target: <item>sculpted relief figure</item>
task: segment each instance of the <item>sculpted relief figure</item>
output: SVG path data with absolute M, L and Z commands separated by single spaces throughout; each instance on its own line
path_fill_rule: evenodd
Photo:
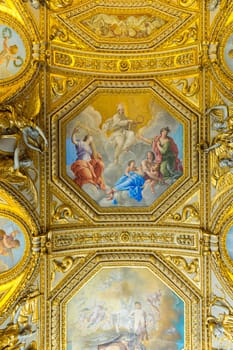
M 222 297 L 214 296 L 211 302 L 210 303 L 211 307 L 217 307 L 224 310 L 225 311 L 220 313 L 216 316 L 212 315 L 208 317 L 207 322 L 209 326 L 211 333 L 212 331 L 213 336 L 220 340 L 223 337 L 227 337 L 225 338 L 229 339 L 231 343 L 233 340 L 233 309 L 229 302 Z
M 29 96 L 22 98 L 22 102 L 17 103 L 13 106 L 8 104 L 4 105 L 0 105 L 0 181 L 4 181 L 11 184 L 16 185 L 19 190 L 23 191 L 25 190 L 29 194 L 31 202 L 35 207 L 37 204 L 37 191 L 34 183 L 37 176 L 37 172 L 34 166 L 30 152 L 32 150 L 41 153 L 45 151 L 48 145 L 45 135 L 36 122 L 36 118 L 40 110 L 40 101 L 38 91 L 34 90 Z
M 232 110 L 229 106 L 225 105 L 217 105 L 210 108 L 206 111 L 206 114 L 213 118 L 212 121 L 212 127 L 215 132 L 217 132 L 216 136 L 214 136 L 210 145 L 208 146 L 203 145 L 203 149 L 205 153 L 212 152 L 213 165 L 213 169 L 212 176 L 217 184 L 221 177 L 221 183 L 225 177 L 224 184 L 227 185 L 227 177 L 228 175 L 230 183 L 231 182 L 230 178 L 233 171 L 233 115 Z
M 15 310 L 13 314 L 12 321 L 8 323 L 4 329 L 0 329 L 0 350 L 37 350 L 37 344 L 35 340 L 32 340 L 33 335 L 35 332 L 32 325 L 34 324 L 36 325 L 38 321 L 38 306 L 39 290 L 34 290 L 36 291 L 29 292 L 28 296 L 22 300 L 19 305 L 17 305 Z
M 17 115 L 15 109 L 10 105 L 6 105 L 4 106 L 0 106 L 0 152 L 1 158 L 7 155 L 13 158 L 13 170 L 19 172 L 21 167 L 26 167 L 32 165 L 32 160 L 28 157 L 27 152 L 27 148 L 40 152 L 43 152 L 47 145 L 47 140 L 42 130 L 35 124 L 34 118 L 28 119 L 24 116 Z
M 233 153 L 233 116 L 229 112 L 229 108 L 225 105 L 219 105 L 217 106 L 211 107 L 211 108 L 207 110 L 206 114 L 210 114 L 210 116 L 214 116 L 213 125 L 213 129 L 219 133 L 213 138 L 212 143 L 209 147 L 203 150 L 207 153 L 212 150 L 216 150 L 215 151 L 218 156 L 218 149 L 223 146 L 225 155 L 228 159 L 232 159 Z M 214 111 L 222 112 L 222 114 L 223 118 L 220 119 L 218 114 L 215 114 Z

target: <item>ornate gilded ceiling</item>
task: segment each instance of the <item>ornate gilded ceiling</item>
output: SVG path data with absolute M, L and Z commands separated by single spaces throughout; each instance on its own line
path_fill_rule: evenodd
M 162 1 L 98 0 L 0 0 L 0 290 L 0 349 L 125 350 L 157 350 L 232 349 L 233 286 L 232 210 L 233 157 L 232 144 L 233 4 L 225 0 L 166 0 Z

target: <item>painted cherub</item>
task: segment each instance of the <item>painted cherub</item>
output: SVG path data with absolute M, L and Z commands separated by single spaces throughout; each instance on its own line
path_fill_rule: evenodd
M 147 172 L 148 177 L 149 175 L 149 179 L 147 179 L 145 184 L 150 184 L 151 192 L 154 193 L 155 193 L 154 186 L 159 183 L 163 185 L 166 185 L 166 183 L 163 178 L 163 176 L 160 171 L 160 164 L 156 164 L 155 162 L 155 164 L 151 166 L 151 167 Z
M 160 165 L 159 163 L 155 163 L 155 157 L 154 152 L 150 151 L 148 152 L 147 153 L 147 157 L 142 162 L 142 168 L 147 177 L 147 179 L 145 183 L 145 186 L 149 184 L 150 184 L 151 191 L 153 194 L 155 193 L 154 186 L 158 183 L 166 185 L 164 184 L 166 184 L 160 170 Z
M 6 256 L 10 256 L 11 255 L 11 251 L 12 249 L 20 247 L 20 241 L 17 239 L 15 239 L 16 235 L 20 232 L 17 230 L 12 231 L 9 235 L 2 229 L 0 229 L 0 255 Z
M 4 38 L 3 45 L 3 49 L 0 53 L 0 65 L 4 63 L 5 63 L 6 67 L 10 64 L 9 63 L 11 60 L 16 61 L 17 59 L 18 58 L 13 56 L 18 53 L 18 46 L 14 44 L 15 45 L 8 46 L 8 42 L 9 38 L 7 36 Z

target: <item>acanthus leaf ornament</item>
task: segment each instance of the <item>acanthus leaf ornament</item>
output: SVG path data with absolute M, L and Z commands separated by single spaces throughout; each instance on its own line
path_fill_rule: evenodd
M 77 49 L 81 49 L 85 48 L 85 46 L 80 39 L 72 37 L 72 36 L 69 31 L 65 28 L 62 27 L 61 23 L 56 23 L 51 26 L 50 33 L 50 37 L 49 35 L 50 40 L 56 42 L 54 41 L 59 42 L 62 44 L 64 43 L 68 45 L 71 45 Z
M 51 87 L 52 91 L 55 96 L 61 96 L 65 94 L 70 88 L 74 86 L 76 81 L 75 79 L 71 77 L 66 77 L 54 76 L 52 77 L 51 78 Z
M 178 267 L 182 269 L 182 271 L 183 271 L 191 276 L 194 282 L 199 282 L 200 280 L 200 265 L 198 257 L 189 262 L 183 257 L 179 256 L 168 256 L 167 259 L 173 263 Z
M 179 213 L 171 214 L 170 217 L 174 220 L 180 222 L 185 222 L 189 219 L 191 218 L 197 220 L 201 219 L 200 218 L 199 210 L 197 209 L 195 205 L 187 205 L 182 209 L 182 213 L 181 214 Z
M 85 258 L 83 257 L 78 257 L 74 258 L 71 256 L 66 256 L 60 261 L 56 259 L 53 260 L 52 263 L 51 280 L 54 281 L 56 273 L 59 272 L 64 274 L 72 269 L 72 268 L 76 263 L 81 264 L 83 264 L 85 260 Z
M 65 223 L 75 221 L 83 222 L 85 220 L 80 216 L 79 218 L 68 205 L 64 204 L 57 205 L 59 204 L 55 201 L 53 201 L 52 204 L 52 222 L 55 223 Z
M 192 80 L 184 79 L 174 80 L 171 82 L 179 87 L 182 94 L 187 97 L 196 97 L 200 89 L 199 79 L 196 77 L 195 76 Z

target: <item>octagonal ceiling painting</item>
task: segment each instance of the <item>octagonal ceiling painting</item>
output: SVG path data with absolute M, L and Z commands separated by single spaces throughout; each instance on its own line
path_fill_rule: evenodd
M 67 321 L 67 325 L 66 340 L 67 350 L 81 349 L 90 350 L 118 350 L 122 349 L 135 350 L 180 350 L 184 348 L 184 302 L 170 289 L 162 282 L 150 271 L 146 268 L 112 267 L 114 268 L 104 268 L 91 279 L 68 303 L 66 311 Z
M 142 94 L 134 92 L 125 94 L 114 94 L 104 93 L 99 95 L 89 104 L 75 116 L 66 123 L 66 173 L 73 183 L 84 191 L 102 207 L 126 206 L 131 207 L 145 207 L 150 205 L 165 191 L 177 181 L 183 175 L 183 125 L 179 120 L 170 114 L 161 106 L 157 102 L 152 94 L 148 92 Z

